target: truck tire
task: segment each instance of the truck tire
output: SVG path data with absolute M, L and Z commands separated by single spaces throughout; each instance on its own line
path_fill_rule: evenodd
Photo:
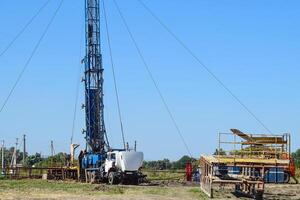
M 260 191 L 255 194 L 255 198 L 253 199 L 258 200 L 263 200 L 263 193 L 264 192 Z
M 290 174 L 287 172 L 285 172 L 284 175 L 284 183 L 289 183 L 290 179 Z
M 110 173 L 109 171 L 108 178 L 108 182 L 111 186 L 112 185 L 116 184 L 116 179 L 115 172 L 111 171 Z
M 86 171 L 86 183 L 90 183 L 90 178 L 91 176 L 90 171 Z
M 91 172 L 90 177 L 90 183 L 94 184 L 95 182 L 96 184 L 96 172 Z
M 133 185 L 139 185 L 139 178 L 138 177 L 134 177 L 131 182 L 132 182 Z

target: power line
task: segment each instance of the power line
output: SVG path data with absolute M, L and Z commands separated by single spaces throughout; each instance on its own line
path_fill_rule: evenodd
M 231 91 L 223 82 L 223 81 L 214 74 L 198 57 L 179 37 L 156 15 L 142 0 L 137 0 L 142 6 L 146 10 L 147 10 L 154 19 L 171 35 L 187 52 L 197 61 L 199 65 L 207 71 L 228 93 L 245 109 L 261 126 L 270 133 L 272 134 L 272 131 L 255 115 L 253 111 L 252 111 L 242 102 L 240 98 Z
M 115 5 L 122 20 L 131 39 L 138 53 L 143 64 L 147 71 L 149 76 L 152 81 L 161 100 L 167 112 L 177 131 L 177 132 L 181 139 L 186 149 L 190 156 L 191 158 L 192 156 L 191 152 L 185 140 L 177 123 L 166 101 L 155 79 L 151 71 L 149 66 L 146 61 L 136 41 L 132 33 L 124 16 L 120 9 L 120 8 L 116 0 L 113 0 Z
M 75 98 L 74 109 L 72 123 L 71 139 L 71 144 L 73 144 L 74 135 L 75 129 L 75 124 L 77 112 L 77 108 L 79 96 L 79 88 L 80 84 L 81 80 L 80 82 L 81 68 L 81 64 L 79 64 L 78 74 L 79 79 L 77 79 L 76 89 Z
M 15 36 L 9 44 L 5 47 L 3 51 L 1 51 L 0 56 L 1 57 L 6 53 L 15 42 L 25 31 L 32 23 L 47 5 L 49 4 L 50 0 L 47 0 L 40 8 L 30 19 L 24 26 Z
M 112 71 L 114 84 L 114 87 L 116 99 L 118 112 L 119 121 L 121 130 L 122 137 L 124 149 L 126 149 L 125 135 L 124 133 L 123 122 L 121 112 L 119 97 L 119 95 L 117 83 L 115 71 L 114 62 L 112 52 L 111 42 L 110 37 L 108 24 L 107 15 L 106 11 L 105 4 L 104 0 L 102 0 L 104 13 L 105 22 L 106 28 L 106 32 L 108 43 L 110 58 Z
M 79 96 L 79 89 L 80 83 L 81 71 L 82 67 L 81 69 L 82 62 L 79 62 L 78 65 L 78 75 L 76 81 L 77 81 L 75 97 L 74 110 L 72 124 L 71 140 L 71 144 L 73 144 L 74 135 L 75 129 L 75 124 L 77 112 L 77 107 Z M 82 49 L 83 37 L 80 37 L 80 42 L 79 57 L 79 61 L 82 53 Z M 83 22 L 81 29 L 82 31 L 80 35 L 82 36 L 83 32 L 84 23 Z
M 44 31 L 38 41 L 30 55 L 28 59 L 23 67 L 22 71 L 21 71 L 16 80 L 8 95 L 3 104 L 1 107 L 0 112 L 1 113 L 5 107 L 10 98 L 19 82 L 21 79 L 24 73 L 29 65 L 31 61 L 38 49 L 41 43 L 49 29 L 56 16 L 62 5 L 64 1 L 65 0 L 61 0 L 52 17 L 46 27 Z

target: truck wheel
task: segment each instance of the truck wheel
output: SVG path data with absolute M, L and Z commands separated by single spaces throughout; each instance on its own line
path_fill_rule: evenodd
M 284 183 L 289 183 L 290 179 L 290 174 L 286 172 L 284 174 Z
M 133 177 L 132 184 L 135 185 L 139 185 L 139 179 L 140 178 L 136 177 L 134 179 Z
M 108 183 L 111 185 L 115 184 L 116 182 L 115 172 L 109 172 L 108 179 Z
M 263 200 L 263 192 L 260 191 L 255 194 L 255 198 L 253 199 L 258 200 Z
M 86 183 L 90 183 L 90 172 L 88 170 L 86 173 Z
M 94 184 L 96 181 L 96 172 L 91 172 L 90 177 L 90 183 Z

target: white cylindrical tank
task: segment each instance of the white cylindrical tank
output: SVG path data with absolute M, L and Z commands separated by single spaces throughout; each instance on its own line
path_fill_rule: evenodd
M 120 152 L 116 152 L 116 167 L 120 169 L 124 172 L 127 171 L 138 171 L 141 166 L 142 168 L 143 162 L 143 154 L 142 152 L 130 151 L 118 151 Z

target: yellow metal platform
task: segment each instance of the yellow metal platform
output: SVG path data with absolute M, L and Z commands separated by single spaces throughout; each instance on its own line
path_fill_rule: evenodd
M 241 164 L 245 163 L 249 164 L 268 164 L 277 165 L 275 164 L 288 165 L 290 162 L 290 160 L 286 159 L 275 159 L 257 158 L 238 158 L 221 156 L 203 155 L 202 158 L 203 158 L 208 162 L 211 164 L 222 163 L 226 164 L 233 163 L 237 163 Z

